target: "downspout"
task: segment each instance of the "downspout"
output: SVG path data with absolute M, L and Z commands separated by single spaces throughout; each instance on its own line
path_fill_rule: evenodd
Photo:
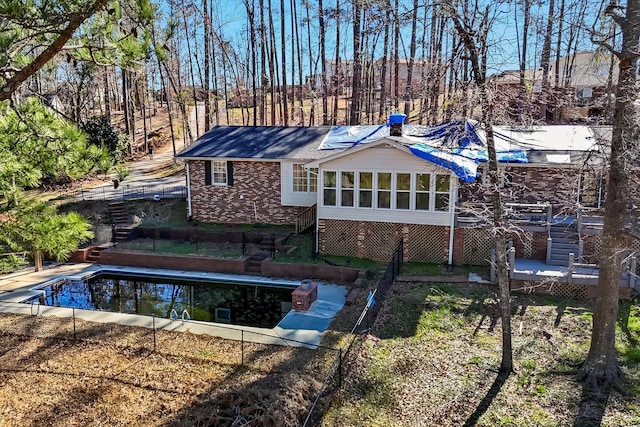
M 186 162 L 186 170 L 187 192 L 187 199 L 188 215 L 188 219 L 192 219 L 192 208 L 191 199 L 190 178 L 190 170 L 189 165 L 190 163 L 188 159 Z
M 449 243 L 448 262 L 448 266 L 453 266 L 453 251 L 454 237 L 455 215 L 455 208 L 457 201 L 458 188 L 456 184 L 453 190 L 453 202 L 451 205 L 451 215 L 450 228 Z

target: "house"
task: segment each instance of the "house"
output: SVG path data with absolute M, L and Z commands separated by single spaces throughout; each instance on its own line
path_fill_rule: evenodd
M 552 113 L 546 118 L 551 121 L 587 121 L 596 116 L 604 120 L 612 104 L 612 95 L 615 91 L 615 86 L 618 76 L 617 59 L 613 55 L 590 51 L 580 51 L 571 55 L 559 58 L 557 62 L 552 60 L 549 66 L 548 79 L 549 93 L 543 94 L 543 69 L 526 69 L 524 75 L 524 83 L 532 103 L 546 102 L 550 113 L 555 110 L 555 120 Z M 518 95 L 520 88 L 520 70 L 507 70 L 493 75 L 488 79 L 496 89 L 497 102 L 510 108 L 516 114 L 518 110 Z
M 320 253 L 387 260 L 402 239 L 405 260 L 464 264 L 488 264 L 494 244 L 487 217 L 478 213 L 477 206 L 486 206 L 489 184 L 483 176 L 483 162 L 486 158 L 484 129 L 477 122 L 461 121 L 430 127 L 403 124 L 404 115 L 392 115 L 388 125 L 371 126 L 297 127 L 247 127 L 223 126 L 214 128 L 177 156 L 187 161 L 188 215 L 202 222 L 292 224 L 305 212 L 313 211 Z M 598 207 L 604 196 L 603 146 L 593 129 L 585 126 L 545 126 L 518 128 L 495 126 L 494 130 L 504 192 L 513 226 L 512 241 L 517 256 L 566 265 L 571 252 L 579 259 L 596 259 L 599 246 L 598 223 L 587 221 L 586 206 Z
M 219 126 L 212 129 L 175 157 L 186 160 L 186 165 L 189 217 L 205 222 L 228 223 L 246 223 L 293 224 L 297 216 L 317 202 L 317 181 L 315 172 L 305 169 L 304 164 L 329 154 L 316 149 L 328 131 L 329 127 L 265 127 Z

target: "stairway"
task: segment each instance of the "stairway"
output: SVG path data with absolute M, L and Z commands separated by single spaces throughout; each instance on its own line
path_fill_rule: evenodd
M 103 250 L 108 248 L 110 246 L 104 245 L 106 246 L 97 246 L 92 248 L 90 253 L 88 254 L 86 258 L 87 262 L 92 262 L 94 263 L 99 262 L 100 256 L 100 252 Z
M 113 223 L 115 226 L 115 242 L 123 241 L 127 239 L 133 228 L 129 220 L 129 215 L 123 201 L 118 201 L 109 203 L 109 211 L 110 211 Z
M 575 261 L 579 262 L 580 253 L 579 252 L 579 239 L 575 223 L 568 224 L 563 223 L 561 224 L 553 224 L 550 228 L 551 245 L 549 258 L 547 263 L 551 265 L 563 266 L 567 266 L 569 261 L 569 254 L 573 252 Z
M 271 234 L 264 234 L 262 240 L 258 245 L 257 251 L 249 256 L 246 265 L 245 271 L 250 274 L 262 275 L 262 270 L 261 266 L 263 261 L 271 256 L 273 243 L 272 236 Z

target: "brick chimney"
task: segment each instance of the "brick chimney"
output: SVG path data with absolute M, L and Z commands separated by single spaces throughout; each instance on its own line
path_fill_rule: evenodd
M 389 120 L 390 132 L 390 136 L 402 136 L 404 119 L 406 119 L 406 114 L 395 113 L 390 115 Z

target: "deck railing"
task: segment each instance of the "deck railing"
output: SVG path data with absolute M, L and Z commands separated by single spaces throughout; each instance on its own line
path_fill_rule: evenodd
M 505 214 L 510 223 L 520 226 L 547 226 L 551 223 L 552 213 L 552 205 L 546 202 L 544 203 L 531 204 L 517 203 L 505 203 L 504 208 Z M 491 223 L 493 219 L 493 213 L 491 209 L 487 204 L 475 203 L 463 203 L 456 207 L 456 224 L 461 227 L 473 227 L 481 225 L 487 225 Z
M 300 213 L 295 219 L 295 233 L 298 234 L 303 232 L 311 227 L 316 224 L 317 212 L 317 205 L 314 205 L 307 208 Z

